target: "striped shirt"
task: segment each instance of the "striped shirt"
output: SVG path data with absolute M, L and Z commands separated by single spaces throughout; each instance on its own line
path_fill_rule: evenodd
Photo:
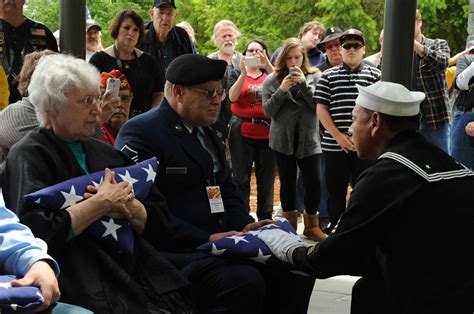
M 369 86 L 376 82 L 380 79 L 381 73 L 377 68 L 361 63 L 358 68 L 353 70 L 345 64 L 334 67 L 324 71 L 317 85 L 316 92 L 316 102 L 327 106 L 331 117 L 336 127 L 343 133 L 349 130 L 352 120 L 351 114 L 354 107 L 358 92 L 356 85 Z M 343 151 L 337 142 L 327 130 L 324 133 L 322 141 L 322 151 Z

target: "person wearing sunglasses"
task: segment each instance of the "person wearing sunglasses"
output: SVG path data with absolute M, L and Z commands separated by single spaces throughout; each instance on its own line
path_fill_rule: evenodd
M 330 225 L 326 232 L 330 232 L 335 226 L 339 218 L 346 208 L 346 198 L 349 181 L 353 187 L 358 175 L 372 162 L 360 160 L 355 152 L 355 147 L 350 136 L 346 133 L 349 129 L 351 122 L 351 112 L 355 105 L 355 100 L 358 94 L 356 84 L 363 86 L 371 85 L 380 79 L 381 74 L 380 70 L 362 61 L 365 51 L 365 43 L 364 34 L 356 29 L 347 29 L 339 38 L 339 42 L 342 48 L 341 52 L 343 63 L 324 72 L 318 82 L 316 92 L 317 114 L 325 130 L 322 140 L 322 155 L 324 166 L 324 171 L 328 195 L 327 207 L 330 220 Z
M 104 93 L 106 92 L 107 80 L 110 78 L 116 78 L 120 80 L 120 86 L 119 95 L 116 97 L 108 97 L 108 99 L 104 99 L 102 106 L 102 113 L 98 118 L 101 128 L 104 133 L 100 139 L 108 144 L 113 145 L 118 132 L 122 126 L 128 119 L 133 96 L 130 85 L 125 75 L 118 70 L 115 69 L 108 73 L 103 71 L 101 74 L 101 89 Z
M 272 222 L 268 219 L 256 222 L 247 212 L 240 192 L 232 179 L 232 174 L 227 162 L 222 141 L 224 135 L 218 125 L 218 117 L 221 103 L 227 94 L 220 83 L 228 64 L 223 60 L 216 60 L 200 55 L 187 54 L 179 56 L 171 62 L 166 72 L 165 97 L 160 107 L 127 121 L 119 132 L 115 146 L 134 160 L 140 161 L 154 156 L 158 158 L 159 164 L 155 183 L 163 194 L 171 214 L 170 220 L 173 227 L 173 238 L 169 240 L 150 238 L 162 253 L 190 280 L 197 313 L 263 313 L 306 313 L 314 281 L 281 269 L 270 269 L 264 265 L 258 266 L 239 260 L 225 259 L 200 252 L 196 248 L 200 245 L 230 236 L 239 235 L 239 231 L 249 231 Z

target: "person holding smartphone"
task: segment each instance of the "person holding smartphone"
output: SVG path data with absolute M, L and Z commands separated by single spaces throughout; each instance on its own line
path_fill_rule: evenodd
M 282 204 L 283 215 L 296 230 L 297 224 L 296 197 L 296 188 L 297 164 L 301 170 L 306 191 L 304 201 L 306 210 L 303 215 L 305 227 L 303 234 L 310 239 L 316 241 L 324 239 L 327 235 L 320 229 L 317 212 L 320 196 L 320 169 L 321 147 L 318 135 L 318 120 L 316 114 L 316 105 L 315 96 L 316 82 L 320 75 L 317 69 L 310 66 L 304 45 L 298 38 L 289 38 L 285 42 L 275 64 L 275 71 L 265 79 L 263 86 L 263 109 L 266 115 L 272 118 L 272 123 L 270 127 L 269 146 L 274 152 L 280 177 L 280 196 Z
M 111 145 L 114 145 L 117 134 L 124 123 L 128 120 L 133 96 L 130 85 L 125 75 L 118 70 L 113 70 L 110 72 L 101 72 L 101 88 L 104 94 L 112 94 L 108 97 L 104 98 L 102 109 L 102 113 L 99 118 L 101 128 L 104 133 L 100 139 L 105 142 Z
M 257 185 L 257 216 L 259 220 L 272 219 L 275 171 L 275 162 L 273 154 L 268 145 L 269 131 L 271 120 L 263 111 L 262 104 L 262 88 L 265 78 L 274 70 L 270 62 L 267 46 L 263 41 L 255 39 L 248 43 L 239 64 L 241 70 L 234 70 L 231 74 L 229 80 L 229 97 L 231 104 L 232 115 L 229 125 L 229 142 L 234 180 L 241 192 L 247 210 L 249 213 L 250 182 L 252 166 L 255 162 L 255 169 Z

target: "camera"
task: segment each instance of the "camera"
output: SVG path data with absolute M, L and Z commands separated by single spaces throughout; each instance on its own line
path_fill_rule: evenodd
M 121 82 L 120 79 L 114 78 L 109 78 L 107 79 L 106 90 L 113 90 L 112 95 L 113 97 L 117 97 L 119 94 Z
M 259 66 L 261 65 L 260 58 L 258 57 L 245 57 L 244 61 L 247 67 L 248 66 L 250 67 L 255 66 Z

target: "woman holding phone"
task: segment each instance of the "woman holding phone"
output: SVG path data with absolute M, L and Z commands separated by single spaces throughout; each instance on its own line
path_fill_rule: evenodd
M 317 69 L 310 66 L 303 43 L 298 38 L 289 38 L 285 42 L 276 60 L 274 72 L 265 79 L 263 86 L 263 109 L 266 115 L 273 119 L 270 128 L 269 145 L 274 153 L 280 177 L 280 197 L 284 216 L 296 230 L 297 224 L 296 197 L 296 185 L 297 163 L 301 171 L 305 187 L 304 203 L 306 211 L 303 215 L 305 227 L 303 234 L 310 239 L 316 241 L 322 240 L 327 235 L 320 229 L 317 212 L 320 198 L 320 168 L 321 148 L 318 133 L 318 120 L 316 116 L 316 107 L 315 96 L 316 82 L 320 75 Z
M 262 85 L 269 73 L 273 72 L 273 67 L 270 62 L 266 44 L 262 41 L 255 39 L 248 43 L 243 53 L 244 57 L 240 59 L 240 70 L 234 70 L 229 77 L 229 97 L 231 104 L 232 117 L 229 124 L 229 142 L 234 179 L 240 190 L 248 212 L 249 210 L 250 184 L 252 168 L 254 162 L 257 185 L 257 216 L 259 220 L 272 219 L 275 170 L 275 163 L 273 153 L 268 146 L 270 119 L 264 114 L 262 106 Z

